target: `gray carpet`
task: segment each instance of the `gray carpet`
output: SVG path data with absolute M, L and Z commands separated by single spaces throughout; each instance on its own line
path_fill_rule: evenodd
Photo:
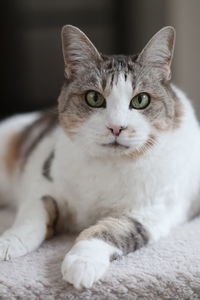
M 70 236 L 58 236 L 44 243 L 42 247 L 33 253 L 9 262 L 0 262 L 0 300 L 55 300 L 60 300 L 65 299 L 76 300 L 81 299 L 88 300 L 103 299 L 107 300 L 124 299 L 155 300 L 193 300 L 200 299 L 200 218 L 198 218 L 176 229 L 171 235 L 161 240 L 156 244 L 148 246 L 112 263 L 107 273 L 102 280 L 94 285 L 92 289 L 79 291 L 75 290 L 72 286 L 62 281 L 60 270 L 60 266 L 63 258 L 66 251 L 72 244 L 74 237 Z M 4 209 L 0 211 L 0 232 L 12 222 L 13 214 Z

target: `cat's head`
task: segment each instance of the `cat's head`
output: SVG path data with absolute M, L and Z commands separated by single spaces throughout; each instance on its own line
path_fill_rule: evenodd
M 178 102 L 169 84 L 170 76 L 170 67 L 173 54 L 175 35 L 175 30 L 171 27 L 166 27 L 160 30 L 148 43 L 139 55 L 126 56 L 122 55 L 117 55 L 109 56 L 101 55 L 84 33 L 77 28 L 69 25 L 65 25 L 62 30 L 62 39 L 65 69 L 65 82 L 59 98 L 59 114 L 61 124 L 68 135 L 78 146 L 82 147 L 91 154 L 96 156 L 109 155 L 118 155 L 128 157 L 138 157 L 154 146 L 159 136 L 172 129 L 178 126 L 180 114 L 178 110 Z

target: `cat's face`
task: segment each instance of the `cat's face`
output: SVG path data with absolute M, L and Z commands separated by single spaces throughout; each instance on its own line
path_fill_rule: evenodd
M 138 56 L 101 56 L 96 49 L 84 34 L 77 28 L 70 26 L 65 26 L 62 32 L 66 82 L 63 87 L 59 100 L 59 109 L 60 121 L 66 132 L 77 145 L 86 149 L 90 154 L 96 156 L 109 155 L 117 155 L 129 157 L 136 157 L 141 155 L 154 146 L 160 134 L 176 127 L 179 121 L 180 113 L 178 107 L 178 101 L 172 91 L 168 83 L 170 76 L 170 65 L 172 57 L 174 41 L 174 30 L 170 27 L 166 27 L 157 33 Z

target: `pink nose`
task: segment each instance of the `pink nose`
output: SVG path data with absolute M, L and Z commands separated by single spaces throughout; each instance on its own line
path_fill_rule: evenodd
M 122 130 L 126 129 L 126 127 L 113 125 L 110 125 L 106 127 L 111 131 L 114 136 L 119 136 Z

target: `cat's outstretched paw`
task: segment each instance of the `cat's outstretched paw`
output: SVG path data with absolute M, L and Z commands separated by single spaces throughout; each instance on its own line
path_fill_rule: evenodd
M 95 282 L 103 276 L 109 265 L 109 261 L 105 259 L 100 259 L 93 257 L 82 256 L 74 254 L 67 254 L 62 264 L 62 268 L 61 269 L 63 277 L 64 280 L 74 285 L 75 288 L 80 289 L 84 287 L 86 288 L 90 288 L 93 284 Z M 94 255 L 95 257 L 95 252 Z
M 74 285 L 75 288 L 80 289 L 84 287 L 88 288 L 92 287 L 93 283 L 102 278 L 109 266 L 110 258 L 113 253 L 122 254 L 120 250 L 105 242 L 99 239 L 94 238 L 89 240 L 82 240 L 77 242 L 66 255 L 62 264 L 62 268 L 61 269 L 64 280 Z
M 9 260 L 13 258 L 18 257 L 24 255 L 28 252 L 24 245 L 23 245 L 22 241 L 15 236 L 13 235 L 9 235 L 11 236 L 5 236 L 0 237 L 0 261 Z

